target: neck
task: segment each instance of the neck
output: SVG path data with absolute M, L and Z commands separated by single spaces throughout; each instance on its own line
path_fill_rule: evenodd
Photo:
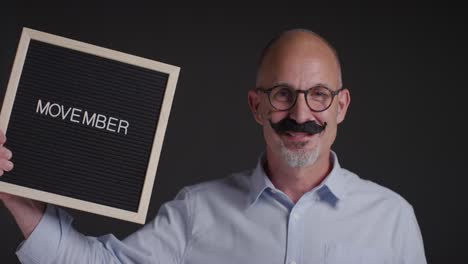
M 332 169 L 332 165 L 330 161 L 330 151 L 321 154 L 314 163 L 308 166 L 297 168 L 290 167 L 281 157 L 267 150 L 267 163 L 265 167 L 267 174 L 275 187 L 285 193 L 290 198 L 293 203 L 296 203 L 303 195 L 305 193 L 311 190 L 315 187 L 319 185 Z

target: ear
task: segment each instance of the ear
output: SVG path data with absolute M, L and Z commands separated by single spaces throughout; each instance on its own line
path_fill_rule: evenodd
M 338 124 L 342 122 L 345 118 L 347 111 L 348 108 L 351 100 L 350 93 L 348 89 L 343 89 L 337 96 L 338 102 L 337 121 Z
M 252 114 L 257 123 L 258 123 L 261 125 L 263 125 L 263 117 L 261 112 L 259 108 L 260 108 L 260 105 L 261 99 L 259 95 L 255 90 L 251 89 L 248 92 L 248 103 Z

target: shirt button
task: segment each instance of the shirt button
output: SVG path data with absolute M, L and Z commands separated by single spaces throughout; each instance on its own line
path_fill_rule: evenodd
M 297 213 L 293 213 L 293 215 L 292 215 L 294 219 L 299 219 L 299 215 Z M 290 263 L 292 264 L 292 262 Z
M 296 262 L 294 260 L 290 260 L 288 264 L 296 264 Z

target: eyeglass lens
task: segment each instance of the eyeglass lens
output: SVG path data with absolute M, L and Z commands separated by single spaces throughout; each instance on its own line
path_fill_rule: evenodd
M 287 86 L 280 86 L 273 88 L 270 94 L 270 101 L 273 106 L 279 110 L 288 110 L 293 106 L 296 101 L 299 91 Z M 313 87 L 306 92 L 306 101 L 310 108 L 316 111 L 320 111 L 326 109 L 331 103 L 333 95 L 331 91 L 325 87 L 321 86 Z

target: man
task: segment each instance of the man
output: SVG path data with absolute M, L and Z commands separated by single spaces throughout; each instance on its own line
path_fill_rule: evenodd
M 289 30 L 281 34 L 266 47 L 262 55 L 255 88 L 248 91 L 248 102 L 256 122 L 262 126 L 267 150 L 259 159 L 257 167 L 251 171 L 241 172 L 222 179 L 184 188 L 175 199 L 163 205 L 155 219 L 122 241 L 109 234 L 98 238 L 84 236 L 71 227 L 71 216 L 56 207 L 3 194 L 0 198 L 12 213 L 26 238 L 16 254 L 23 263 L 224 263 L 400 263 L 426 263 L 422 239 L 412 207 L 399 195 L 372 182 L 363 180 L 356 175 L 340 167 L 337 156 L 331 149 L 336 136 L 338 124 L 344 120 L 350 101 L 350 92 L 342 87 L 340 65 L 334 49 L 321 37 L 307 30 Z M 7 172 L 14 166 L 9 160 L 13 154 L 4 147 L 0 147 L 0 167 Z

